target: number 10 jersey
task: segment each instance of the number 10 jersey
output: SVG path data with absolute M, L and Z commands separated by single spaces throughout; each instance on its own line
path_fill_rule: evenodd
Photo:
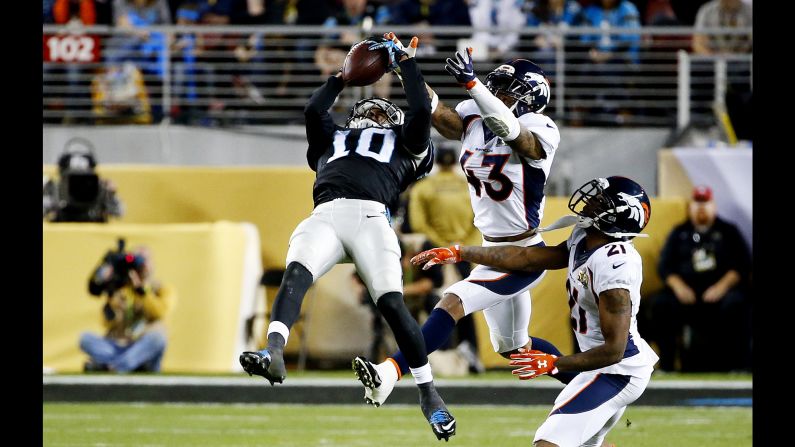
M 412 182 L 427 175 L 433 167 L 434 153 L 433 144 L 429 140 L 427 151 L 415 156 L 403 147 L 403 129 L 400 125 L 387 128 L 343 128 L 336 125 L 330 145 L 317 159 L 316 169 L 317 175 L 313 191 L 315 206 L 337 198 L 370 200 L 382 203 L 391 208 L 397 203 L 398 197 Z

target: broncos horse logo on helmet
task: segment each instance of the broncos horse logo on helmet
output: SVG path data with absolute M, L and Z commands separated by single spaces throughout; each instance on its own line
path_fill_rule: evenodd
M 395 104 L 385 99 L 374 97 L 361 100 L 355 103 L 346 122 L 345 127 L 350 128 L 363 128 L 372 127 L 387 128 L 395 126 L 402 125 L 404 121 L 404 112 Z
M 617 176 L 594 179 L 579 188 L 571 197 L 569 203 L 569 209 L 581 217 L 585 226 L 592 226 L 608 236 L 621 239 L 630 239 L 637 236 L 647 236 L 640 234 L 648 222 L 651 214 L 651 206 L 649 198 L 644 190 L 639 184 L 628 178 Z
M 541 113 L 549 103 L 551 94 L 549 82 L 543 70 L 537 64 L 525 59 L 512 59 L 494 70 L 486 76 L 485 85 L 493 94 L 501 93 L 517 100 L 512 107 L 518 116 L 531 112 Z

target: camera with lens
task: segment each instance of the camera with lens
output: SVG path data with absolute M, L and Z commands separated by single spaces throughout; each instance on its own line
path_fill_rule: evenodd
M 45 218 L 52 222 L 84 222 L 105 223 L 110 216 L 121 217 L 122 211 L 122 206 L 115 194 L 115 190 L 108 181 L 100 178 L 96 170 L 97 162 L 94 156 L 93 146 L 89 141 L 76 136 L 67 142 L 64 151 L 58 158 L 58 179 L 46 179 L 44 183 L 43 209 Z
M 89 285 L 89 291 L 94 295 L 101 295 L 103 291 L 110 295 L 131 283 L 130 271 L 135 270 L 140 274 L 144 268 L 145 260 L 143 256 L 128 252 L 125 249 L 126 242 L 124 238 L 119 238 L 116 251 L 109 251 L 104 257 L 102 263 L 97 269 Z M 110 278 L 105 279 L 100 279 L 102 270 L 111 268 Z
M 58 160 L 60 181 L 58 192 L 58 202 L 60 206 L 56 221 L 89 222 L 99 220 L 99 216 L 95 216 L 91 211 L 101 208 L 101 192 L 102 188 L 99 177 L 95 170 L 96 162 L 90 153 L 83 153 L 67 152 Z

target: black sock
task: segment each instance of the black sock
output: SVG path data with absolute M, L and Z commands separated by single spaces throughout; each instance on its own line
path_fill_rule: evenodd
M 304 266 L 297 262 L 291 262 L 286 268 L 281 285 L 275 298 L 272 308 L 271 321 L 280 321 L 290 329 L 299 316 L 303 299 L 306 293 L 313 282 L 313 276 Z M 282 339 L 282 346 L 285 344 Z
M 414 368 L 418 368 L 428 363 L 427 354 L 425 343 L 419 324 L 412 317 L 405 305 L 402 293 L 398 292 L 391 292 L 380 296 L 376 304 L 379 310 L 390 327 L 394 335 L 399 348 L 405 357 L 410 367 Z
M 283 351 L 285 343 L 285 338 L 279 333 L 276 332 L 268 334 L 267 341 L 268 339 L 267 349 L 272 352 L 273 351 Z

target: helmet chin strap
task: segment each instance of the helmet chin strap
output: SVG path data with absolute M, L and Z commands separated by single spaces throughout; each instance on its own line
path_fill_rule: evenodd
M 592 227 L 595 223 L 593 219 L 588 217 L 582 216 L 578 216 L 579 218 L 577 224 L 576 222 L 576 226 L 577 228 L 581 228 L 583 229 Z
M 540 227 L 536 230 L 539 232 L 545 232 L 568 227 L 575 225 L 579 227 L 579 223 L 583 218 L 579 216 L 573 215 L 565 215 L 558 219 L 554 222 L 548 226 Z
M 604 234 L 614 238 L 631 237 L 649 237 L 649 235 L 642 233 L 609 233 L 602 231 L 599 227 L 597 222 L 593 218 L 569 214 L 571 215 L 565 215 L 558 219 L 550 225 L 538 228 L 537 232 L 545 232 L 568 227 L 573 226 L 577 228 L 585 229 L 591 227 L 595 228 Z
M 603 232 L 604 234 L 615 238 L 632 237 L 649 237 L 649 235 L 648 234 L 640 233 L 611 233 Z

